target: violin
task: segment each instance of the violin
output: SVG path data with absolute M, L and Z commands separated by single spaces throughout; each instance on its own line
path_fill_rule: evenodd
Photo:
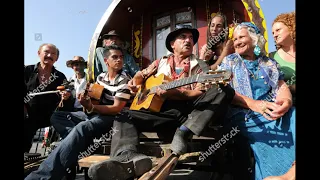
M 35 93 L 31 93 L 27 95 L 32 96 L 34 96 L 47 94 L 51 94 L 58 93 L 58 92 L 66 90 L 66 91 L 70 91 L 74 89 L 74 85 L 73 83 L 66 80 L 65 80 L 61 86 L 58 86 L 56 89 L 58 90 L 51 91 L 47 91 Z

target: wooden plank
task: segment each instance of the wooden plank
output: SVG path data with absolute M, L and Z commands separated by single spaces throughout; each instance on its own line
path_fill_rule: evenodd
M 160 139 L 157 134 L 156 132 L 143 132 L 140 134 L 140 138 L 142 139 L 145 138 L 156 139 Z M 213 136 L 216 134 L 209 136 L 199 136 L 193 135 L 192 139 L 196 140 L 209 139 L 214 140 L 215 138 L 211 136 Z
M 138 179 L 141 180 L 161 180 L 166 179 L 173 170 L 176 165 L 178 161 L 178 156 L 173 154 L 168 154 L 159 160 L 159 163 L 148 172 L 147 172 L 142 176 Z
M 86 167 L 88 168 L 93 164 L 106 160 L 110 158 L 110 156 L 104 155 L 91 155 L 93 156 L 89 156 L 79 160 L 78 163 L 80 167 Z

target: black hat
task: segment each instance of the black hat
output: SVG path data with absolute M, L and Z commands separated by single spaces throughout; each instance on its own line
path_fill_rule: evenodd
M 87 68 L 87 63 L 82 56 L 74 56 L 72 60 L 68 60 L 66 63 L 66 66 L 71 68 L 74 63 L 80 63 L 84 64 L 85 68 Z
M 102 37 L 102 39 L 107 39 L 112 36 L 116 36 L 120 38 L 120 35 L 114 30 L 112 30 L 107 33 L 109 34 L 104 34 Z
M 170 42 L 176 38 L 181 32 L 181 31 L 186 30 L 190 31 L 191 32 L 193 36 L 193 40 L 194 44 L 196 44 L 198 40 L 199 36 L 199 32 L 198 30 L 193 28 L 189 25 L 178 25 L 175 30 L 169 33 L 166 39 L 166 48 L 171 52 L 173 52 L 173 50 L 170 44 Z

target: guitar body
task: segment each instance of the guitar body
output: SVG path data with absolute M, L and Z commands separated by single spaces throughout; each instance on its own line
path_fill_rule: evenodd
M 88 94 L 90 98 L 91 96 L 91 100 L 92 99 L 99 101 L 102 95 L 104 88 L 105 87 L 101 85 L 94 83 L 96 84 L 92 84 L 89 89 Z
M 96 83 L 92 84 L 91 83 L 87 83 L 86 89 L 84 91 L 85 96 L 91 97 L 90 98 L 93 105 L 99 105 L 100 103 L 100 101 L 104 88 L 105 87 Z
M 140 88 L 137 93 L 130 107 L 131 110 L 139 110 L 143 109 L 148 110 L 154 112 L 159 112 L 164 101 L 165 100 L 155 94 L 156 88 L 160 88 L 164 90 L 169 90 L 175 88 L 182 87 L 182 86 L 194 83 L 199 83 L 204 84 L 208 88 L 213 84 L 219 84 L 217 83 L 224 84 L 231 80 L 231 71 L 223 70 L 213 71 L 205 73 L 199 74 L 184 78 L 173 81 L 172 79 L 165 75 L 161 73 L 158 77 L 150 76 L 146 81 Z
M 136 95 L 130 107 L 130 110 L 139 110 L 143 109 L 148 110 L 155 112 L 160 112 L 161 107 L 164 101 L 162 98 L 155 94 L 144 94 L 145 90 L 151 89 L 152 87 L 160 85 L 164 83 L 165 82 L 169 82 L 173 80 L 167 76 L 163 74 L 160 74 L 158 77 L 152 76 L 147 79 L 144 85 L 141 86 Z

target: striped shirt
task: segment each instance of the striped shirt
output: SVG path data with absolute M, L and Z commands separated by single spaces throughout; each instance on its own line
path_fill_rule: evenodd
M 100 103 L 106 105 L 111 105 L 115 102 L 114 101 L 115 98 L 122 101 L 129 101 L 131 96 L 130 91 L 127 84 L 130 79 L 130 78 L 123 70 L 116 75 L 114 81 L 110 81 L 109 78 L 108 73 L 101 73 L 101 74 L 97 76 L 97 80 L 96 82 L 100 85 L 104 86 L 104 88 Z

